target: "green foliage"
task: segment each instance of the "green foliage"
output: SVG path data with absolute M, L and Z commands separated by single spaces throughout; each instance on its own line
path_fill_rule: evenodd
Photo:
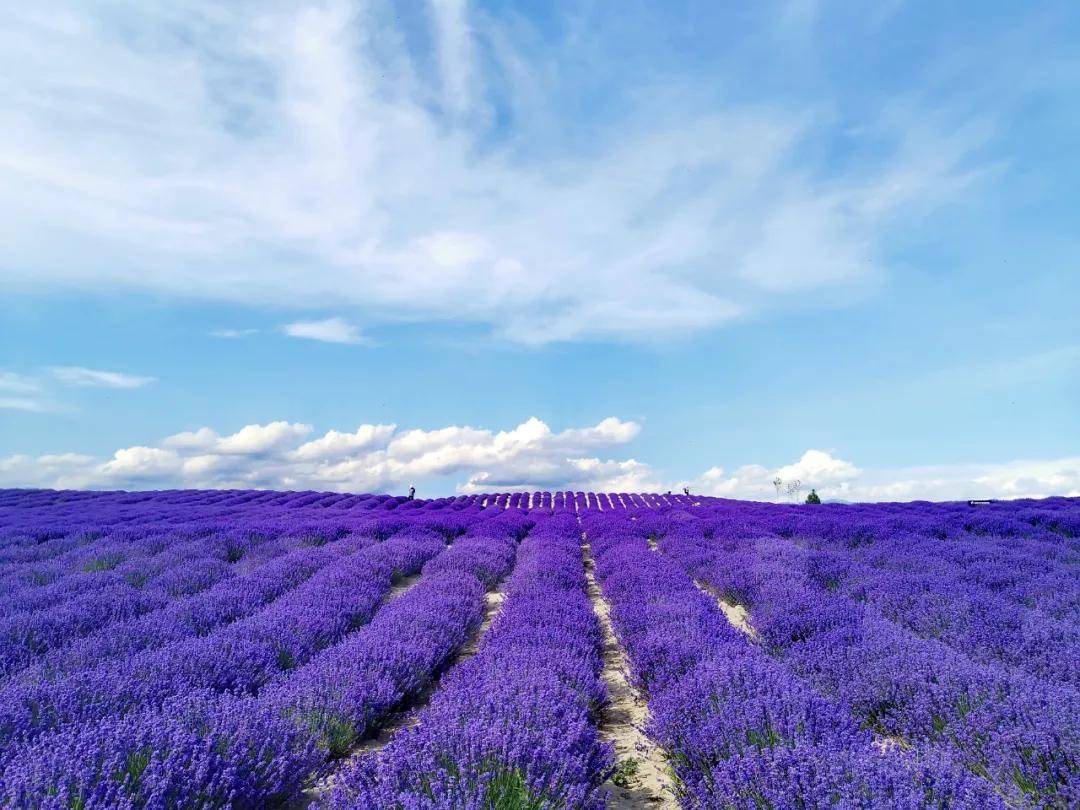
M 278 668 L 282 671 L 286 671 L 291 669 L 297 665 L 294 657 L 290 651 L 284 648 L 280 648 L 277 653 L 277 662 Z
M 323 730 L 323 741 L 331 757 L 335 758 L 344 756 L 349 753 L 357 735 L 355 724 L 349 719 L 336 716 L 331 716 L 325 724 Z
M 111 570 L 117 566 L 123 560 L 122 555 L 118 554 L 110 554 L 95 559 L 85 564 L 83 570 L 86 572 L 94 572 Z
M 130 573 L 125 576 L 126 581 L 134 588 L 142 588 L 148 580 L 149 576 L 146 572 L 138 571 Z
M 542 797 L 533 797 L 522 773 L 518 768 L 511 770 L 499 770 L 488 783 L 483 806 L 487 810 L 543 810 L 553 805 Z
M 317 708 L 299 712 L 296 716 L 297 721 L 303 724 L 317 739 L 319 744 L 331 759 L 337 759 L 349 755 L 357 738 L 357 727 L 351 719 Z
M 124 786 L 129 795 L 137 794 L 142 775 L 150 763 L 152 751 L 148 746 L 128 753 L 124 767 L 114 774 L 114 778 Z
M 611 778 L 612 782 L 619 787 L 626 788 L 631 787 L 636 780 L 639 769 L 639 764 L 637 759 L 633 757 L 629 757 L 619 761 L 616 765 Z
M 821 504 L 821 499 L 817 494 L 815 489 L 811 489 L 811 491 L 808 495 L 806 499 L 806 504 Z
M 761 730 L 755 729 L 746 729 L 746 736 L 747 742 L 752 746 L 762 750 L 769 749 L 774 747 L 783 741 L 782 737 L 770 723 L 766 723 L 765 727 Z

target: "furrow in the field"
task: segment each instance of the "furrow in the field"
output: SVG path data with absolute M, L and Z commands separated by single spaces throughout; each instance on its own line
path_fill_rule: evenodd
M 499 588 L 485 592 L 482 620 L 464 643 L 425 687 L 412 697 L 406 700 L 400 708 L 382 721 L 375 732 L 356 745 L 354 756 L 367 756 L 385 748 L 397 733 L 418 723 L 420 713 L 437 691 L 446 674 L 476 654 L 484 637 L 497 615 L 505 597 L 505 591 L 501 582 Z
M 873 565 L 832 550 L 811 552 L 790 546 L 790 560 L 804 564 L 812 562 L 816 568 L 806 580 L 823 591 L 821 569 L 825 569 L 838 598 L 853 598 L 865 603 L 886 619 L 922 638 L 939 641 L 979 664 L 997 664 L 1075 687 L 1080 686 L 1080 668 L 1076 664 L 1080 643 L 1080 628 L 1006 599 L 979 585 L 963 584 L 957 567 L 939 561 L 925 553 L 914 558 L 883 544 L 872 555 Z
M 731 547 L 720 537 L 705 538 L 686 527 L 661 539 L 660 549 L 696 578 L 704 579 L 715 590 L 751 607 L 751 619 L 771 657 L 794 677 L 841 707 L 861 726 L 873 733 L 878 749 L 885 753 L 914 749 L 920 757 L 950 758 L 981 778 L 1007 802 L 1023 806 L 1032 798 L 1046 802 L 1075 789 L 1075 752 L 1080 749 L 1080 733 L 1075 718 L 1080 716 L 1080 700 L 1074 690 L 997 666 L 980 665 L 940 641 L 920 638 L 904 627 L 887 620 L 872 605 L 836 590 L 818 586 L 802 551 L 783 538 L 765 537 Z
M 343 557 L 336 565 L 325 567 L 301 585 L 247 617 L 205 637 L 187 639 L 164 648 L 145 651 L 129 659 L 108 662 L 89 673 L 74 673 L 54 681 L 17 685 L 11 690 L 5 690 L 0 701 L 0 729 L 28 738 L 58 726 L 98 722 L 107 717 L 162 704 L 167 698 L 201 689 L 253 693 L 284 670 L 300 666 L 314 654 L 370 619 L 391 586 L 394 574 L 411 573 L 446 547 L 442 539 L 430 534 L 399 536 Z
M 5 796 L 18 806 L 20 797 L 55 792 L 60 785 L 140 802 L 166 785 L 184 785 L 197 777 L 209 803 L 239 803 L 245 806 L 266 806 L 292 797 L 329 756 L 348 750 L 369 727 L 411 692 L 419 690 L 480 620 L 485 589 L 508 569 L 517 541 L 513 522 L 504 522 L 494 535 L 459 540 L 445 553 L 429 561 L 420 582 L 384 604 L 370 624 L 320 652 L 287 677 L 276 679 L 256 697 L 203 691 L 171 696 L 162 705 L 80 728 L 68 727 L 21 748 L 7 765 L 0 780 L 9 792 Z M 93 763 L 126 761 L 149 755 L 138 784 L 124 783 L 123 774 L 100 771 Z M 67 773 L 79 773 L 82 783 L 69 783 Z
M 742 632 L 755 642 L 760 642 L 760 636 L 751 623 L 749 613 L 745 606 L 727 600 L 721 595 L 707 582 L 695 579 L 694 584 L 700 590 L 714 598 L 725 617 L 731 625 Z
M 419 573 L 413 573 L 399 578 L 385 595 L 382 600 L 383 604 L 388 603 L 401 596 L 417 584 L 422 575 Z
M 843 707 L 815 693 L 729 623 L 711 596 L 696 588 L 690 576 L 666 554 L 651 550 L 646 538 L 687 523 L 681 518 L 674 524 L 659 516 L 638 522 L 594 519 L 587 526 L 597 563 L 597 577 L 612 608 L 612 621 L 634 666 L 634 682 L 647 694 L 652 717 L 648 732 L 666 751 L 675 772 L 677 794 L 687 807 L 820 805 L 853 802 L 872 789 L 884 804 L 921 806 L 928 801 L 953 804 L 961 796 L 995 807 L 994 797 L 986 787 L 945 758 L 924 761 L 877 749 L 870 734 L 860 728 Z
M 629 681 L 630 662 L 612 626 L 609 605 L 602 595 L 595 577 L 595 563 L 587 540 L 583 545 L 588 596 L 603 633 L 603 678 L 607 692 L 607 703 L 602 712 L 599 725 L 600 738 L 614 746 L 615 772 L 604 785 L 610 790 L 607 806 L 619 810 L 632 810 L 636 808 L 676 808 L 677 804 L 664 754 L 645 733 L 650 717 L 646 700 Z
M 96 588 L 79 592 L 71 598 L 18 617 L 12 615 L 5 623 L 5 628 L 17 631 L 5 639 L 0 654 L 0 668 L 6 678 L 23 680 L 41 673 L 58 674 L 57 662 L 73 648 L 92 649 L 95 662 L 104 658 L 104 648 L 99 639 L 110 634 L 124 638 L 130 652 L 134 638 L 131 628 L 144 619 L 148 621 L 219 585 L 227 591 L 237 578 L 234 560 L 228 557 L 229 549 L 214 546 L 204 538 L 190 539 L 137 562 L 131 559 L 112 570 L 96 574 L 102 580 Z
M 449 672 L 414 727 L 401 730 L 377 755 L 355 759 L 340 775 L 322 805 L 334 808 L 385 807 L 600 808 L 605 797 L 600 784 L 610 765 L 610 755 L 597 736 L 594 720 L 603 697 L 600 626 L 589 602 L 576 521 L 570 514 L 543 518 L 523 542 L 502 609 L 474 656 Z
M 730 624 L 756 642 L 761 639 L 749 620 L 749 614 L 745 606 L 725 599 L 721 594 L 706 581 L 701 579 L 694 579 L 694 585 L 701 591 L 715 599 L 718 606 Z M 650 534 L 647 539 L 647 544 L 652 551 L 659 553 L 660 549 L 655 535 Z
M 127 621 L 114 623 L 52 651 L 41 658 L 19 676 L 21 682 L 47 677 L 53 679 L 73 670 L 86 671 L 114 659 L 164 647 L 191 637 L 204 636 L 267 606 L 302 584 L 327 566 L 376 542 L 343 540 L 317 547 L 292 548 L 276 540 L 268 543 L 256 566 L 187 597 L 174 600 L 160 609 Z
M 751 622 L 749 612 L 744 605 L 726 600 L 718 594 L 717 590 L 706 582 L 699 580 L 694 580 L 695 586 L 701 591 L 714 598 L 730 624 L 745 634 L 752 641 L 756 644 L 761 644 L 761 636 L 754 628 Z M 878 750 L 885 752 L 898 749 L 903 750 L 909 750 L 913 747 L 900 734 L 884 734 L 872 729 L 873 739 L 873 744 Z
M 397 707 L 389 711 L 383 718 L 373 721 L 371 730 L 355 744 L 345 758 L 336 763 L 313 785 L 304 790 L 289 806 L 298 810 L 318 799 L 333 787 L 335 777 L 342 769 L 354 764 L 356 759 L 375 755 L 389 744 L 399 732 L 417 725 L 421 713 L 437 692 L 445 677 L 459 665 L 470 659 L 478 650 L 486 633 L 497 616 L 505 596 L 505 577 L 495 588 L 487 591 L 483 599 L 482 619 L 469 633 L 465 641 L 451 654 L 445 663 L 433 671 L 431 680 L 416 692 L 405 696 Z

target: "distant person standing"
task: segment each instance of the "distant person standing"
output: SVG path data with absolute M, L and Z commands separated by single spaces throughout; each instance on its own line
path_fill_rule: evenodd
M 410 486 L 408 493 L 408 500 L 411 500 L 410 501 L 414 500 L 415 494 L 415 488 L 414 486 Z
M 690 496 L 690 487 L 688 486 L 683 486 L 683 491 L 686 496 Z

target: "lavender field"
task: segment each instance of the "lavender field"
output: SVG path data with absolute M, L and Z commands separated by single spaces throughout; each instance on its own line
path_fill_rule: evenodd
M 241 491 L 83 492 L 0 489 L 0 808 L 255 807 L 532 809 L 555 808 L 1078 807 L 1080 799 L 1080 499 L 1034 501 L 793 506 L 683 496 L 537 492 L 411 501 L 387 496 Z

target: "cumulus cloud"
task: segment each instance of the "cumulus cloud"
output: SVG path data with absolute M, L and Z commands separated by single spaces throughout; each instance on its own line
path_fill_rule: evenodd
M 359 344 L 367 342 L 356 326 L 349 323 L 341 318 L 337 317 L 314 321 L 300 321 L 287 324 L 282 327 L 284 333 L 291 337 L 300 338 L 332 343 L 351 344 Z
M 858 477 L 861 472 L 853 463 L 835 457 L 825 451 L 810 449 L 796 462 L 779 468 L 775 474 L 783 480 L 815 481 L 825 485 L 840 484 Z
M 695 77 L 666 75 L 659 88 L 622 86 L 617 116 L 589 118 L 569 127 L 560 104 L 579 81 L 552 64 L 594 65 L 593 40 L 571 35 L 549 43 L 521 17 L 474 9 L 464 0 L 432 0 L 425 14 L 401 22 L 392 3 L 311 2 L 251 5 L 198 2 L 187 4 L 133 4 L 118 14 L 75 3 L 3 5 L 0 22 L 0 223 L 5 245 L 4 284 L 30 289 L 112 287 L 235 302 L 324 309 L 328 300 L 375 318 L 454 319 L 482 324 L 506 339 L 532 344 L 587 338 L 647 340 L 712 328 L 808 291 L 858 288 L 882 273 L 882 245 L 901 219 L 956 197 L 977 174 L 968 165 L 987 136 L 913 104 L 900 115 L 870 114 L 857 129 L 841 125 L 831 101 L 780 106 L 706 102 Z M 291 324 L 295 336 L 350 343 L 361 339 L 349 326 L 332 319 Z M 831 162 L 819 143 L 822 132 L 858 142 L 860 162 Z
M 347 491 L 376 491 L 403 487 L 426 480 L 442 480 L 466 493 L 488 487 L 507 489 L 566 487 L 597 489 L 648 489 L 650 467 L 633 459 L 611 460 L 590 455 L 627 444 L 639 431 L 637 424 L 610 417 L 593 426 L 555 432 L 535 417 L 510 430 L 497 431 L 457 425 L 431 430 L 400 430 L 394 425 L 365 424 L 350 433 L 332 430 L 310 441 L 311 425 L 281 421 L 249 425 L 228 436 L 206 427 L 167 436 L 159 445 L 121 448 L 105 461 L 82 455 L 28 457 L 24 454 L 0 459 L 0 485 L 27 486 L 148 488 L 165 486 L 306 488 Z
M 195 431 L 183 432 L 168 437 L 161 442 L 164 448 L 183 453 L 202 453 L 214 455 L 233 455 L 262 456 L 290 448 L 312 431 L 312 427 L 306 424 L 277 421 L 262 425 L 249 425 L 234 434 L 222 437 L 210 428 L 203 427 Z
M 21 454 L 0 457 L 0 481 L 5 486 L 15 487 L 54 488 L 84 488 L 91 484 L 85 473 L 101 462 L 92 456 L 74 453 L 65 454 L 47 454 L 36 456 Z
M 1080 458 L 1040 460 L 1018 460 L 994 464 L 962 464 L 937 466 L 863 469 L 826 451 L 810 449 L 796 462 L 774 468 L 753 464 L 740 466 L 729 474 L 719 467 L 709 469 L 692 484 L 696 493 L 725 497 L 758 500 L 801 501 L 812 487 L 823 499 L 859 501 L 953 500 L 957 499 L 1043 497 L 1055 495 L 1080 496 Z M 796 481 L 802 485 L 798 492 L 789 493 L 786 485 Z M 781 482 L 779 489 L 773 483 L 778 477 Z
M 0 485 L 70 488 L 250 487 L 360 492 L 398 490 L 416 483 L 425 495 L 515 490 L 571 490 L 625 492 L 680 491 L 685 482 L 697 494 L 766 501 L 801 501 L 812 487 L 826 500 L 881 501 L 1080 496 L 1080 458 L 1018 460 L 999 463 L 890 468 L 861 467 L 828 451 L 811 448 L 790 464 L 771 467 L 759 464 L 744 464 L 729 471 L 716 465 L 692 481 L 672 483 L 646 461 L 609 457 L 638 436 L 641 425 L 612 416 L 592 426 L 554 431 L 540 419 L 531 418 L 509 430 L 498 431 L 468 426 L 402 430 L 392 424 L 365 424 L 350 432 L 331 430 L 311 439 L 312 426 L 284 421 L 249 425 L 226 436 L 206 427 L 171 435 L 155 446 L 124 447 L 104 459 L 78 453 L 0 456 Z M 803 485 L 797 493 L 788 493 L 784 484 L 797 480 Z M 776 477 L 783 481 L 779 493 L 772 483 Z
M 292 457 L 304 461 L 325 461 L 343 458 L 354 454 L 371 450 L 385 448 L 396 430 L 396 425 L 362 425 L 354 433 L 345 433 L 334 430 L 329 431 L 320 438 L 302 444 L 292 453 Z
M 122 389 L 129 389 L 143 387 L 156 381 L 156 378 L 119 372 L 99 370 L 76 366 L 64 366 L 50 368 L 52 375 L 56 380 L 65 385 L 81 387 L 98 387 Z
M 112 459 L 100 466 L 100 472 L 106 479 L 125 480 L 148 480 L 165 479 L 175 474 L 181 466 L 181 458 L 175 451 L 158 448 L 136 446 L 116 451 Z

